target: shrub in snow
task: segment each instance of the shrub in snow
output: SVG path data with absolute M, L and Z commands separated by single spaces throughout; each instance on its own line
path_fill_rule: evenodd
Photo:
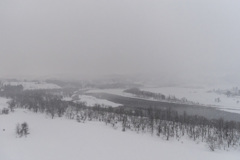
M 12 113 L 14 110 L 15 105 L 16 107 L 16 102 L 13 100 L 11 100 L 7 102 L 9 106 L 8 106 Z
M 217 138 L 212 136 L 209 136 L 207 139 L 207 143 L 210 150 L 213 151 L 217 148 Z
M 17 124 L 16 128 L 16 132 L 17 136 L 22 137 L 23 136 L 27 136 L 29 133 L 29 128 L 27 123 L 25 122 L 21 124 Z
M 9 113 L 9 109 L 5 108 L 2 109 L 2 114 L 8 114 Z
M 16 133 L 19 137 L 21 134 L 21 128 L 19 122 L 16 126 Z

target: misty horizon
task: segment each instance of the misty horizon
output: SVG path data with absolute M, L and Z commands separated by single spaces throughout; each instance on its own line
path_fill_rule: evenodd
M 77 78 L 88 77 L 92 78 L 103 77 L 106 75 L 127 75 L 132 76 L 136 75 L 149 76 L 153 78 L 159 79 L 163 78 L 176 81 L 184 81 L 188 82 L 195 81 L 215 81 L 229 77 L 237 82 L 239 78 L 237 70 L 240 66 L 239 60 L 240 58 L 238 41 L 240 36 L 239 11 L 240 2 L 232 1 L 202 1 L 198 0 L 193 2 L 164 1 L 148 1 L 144 0 L 132 1 L 65 1 L 27 0 L 22 2 L 15 0 L 10 1 L 2 1 L 0 4 L 0 18 L 1 22 L 0 29 L 1 34 L 0 39 L 0 53 L 1 57 L 0 62 L 0 77 L 66 77 Z
M 110 160 L 114 159 L 123 160 L 157 160 L 161 159 L 172 160 L 182 159 L 191 160 L 240 160 L 240 74 L 238 73 L 240 57 L 240 1 L 232 0 L 99 0 L 0 0 L 0 160 L 104 160 Z

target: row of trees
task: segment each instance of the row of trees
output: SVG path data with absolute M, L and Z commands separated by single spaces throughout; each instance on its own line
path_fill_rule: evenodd
M 147 91 L 143 91 L 138 88 L 132 88 L 124 90 L 124 92 L 133 94 L 140 97 L 145 98 L 151 98 L 161 100 L 165 100 L 166 98 L 166 96 L 162 94 L 158 93 L 155 93 Z
M 61 96 L 50 94 L 44 91 L 22 91 L 21 94 L 16 94 L 11 97 L 13 101 L 9 102 L 9 108 L 19 107 L 28 109 L 37 112 L 45 113 L 52 117 L 52 118 L 65 116 L 70 119 L 74 119 L 78 122 L 83 123 L 87 121 L 100 121 L 115 128 L 121 128 L 122 131 L 126 131 L 131 130 L 131 131 L 149 133 L 156 135 L 166 140 L 173 139 L 179 140 L 183 137 L 188 137 L 194 141 L 199 141 L 206 142 L 211 150 L 218 148 L 222 148 L 225 149 L 231 147 L 236 147 L 240 146 L 240 123 L 233 121 L 225 121 L 222 119 L 216 119 L 210 120 L 204 117 L 195 115 L 195 116 L 188 115 L 185 111 L 184 114 L 180 115 L 175 111 L 170 108 L 166 109 L 148 108 L 138 108 L 124 107 L 124 106 L 116 108 L 101 108 L 101 106 L 97 105 L 91 108 L 87 107 L 84 103 L 78 103 L 68 102 L 61 100 Z
M 175 97 L 175 96 L 170 95 L 166 96 L 160 93 L 155 93 L 148 91 L 141 90 L 138 88 L 132 88 L 124 90 L 124 92 L 133 94 L 137 96 L 137 97 L 150 99 L 161 100 L 172 102 L 184 103 L 189 104 L 197 104 L 197 103 L 190 101 L 189 101 L 185 98 L 184 97 L 180 99 Z

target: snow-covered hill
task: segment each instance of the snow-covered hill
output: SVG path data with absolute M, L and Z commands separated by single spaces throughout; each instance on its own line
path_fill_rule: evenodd
M 209 151 L 204 143 L 195 144 L 197 143 L 186 139 L 179 141 L 174 140 L 166 141 L 153 135 L 145 134 L 139 134 L 130 131 L 122 132 L 121 129 L 115 129 L 100 122 L 93 122 L 79 123 L 74 120 L 69 120 L 64 117 L 52 119 L 48 115 L 35 113 L 22 109 L 18 109 L 14 112 L 7 115 L 0 115 L 0 159 L 3 160 L 77 160 L 113 160 L 111 159 L 120 160 L 147 160 L 145 159 L 157 160 L 161 159 L 174 160 L 178 159 L 183 160 L 204 160 L 208 159 L 215 160 L 239 160 L 240 154 L 240 150 L 232 150 L 228 151 L 218 150 L 214 152 Z M 17 138 L 15 134 L 15 128 L 17 123 L 21 123 L 26 121 L 29 125 L 30 133 L 27 137 Z

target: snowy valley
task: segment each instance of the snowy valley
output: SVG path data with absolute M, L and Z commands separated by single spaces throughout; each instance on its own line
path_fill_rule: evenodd
M 71 95 L 68 90 L 58 87 L 49 90 L 49 84 L 45 84 L 45 87 L 39 86 L 29 89 L 19 88 L 20 83 L 15 84 L 5 83 L 2 88 L 1 95 L 9 98 L 0 97 L 0 159 L 7 160 L 17 160 L 22 159 L 26 160 L 37 159 L 53 160 L 78 159 L 101 159 L 108 160 L 112 159 L 127 160 L 137 159 L 141 160 L 150 159 L 159 159 L 159 157 L 170 160 L 179 159 L 190 160 L 194 159 L 198 160 L 209 159 L 223 160 L 228 159 L 235 160 L 239 159 L 240 153 L 240 134 L 237 122 L 228 122 L 221 119 L 212 121 L 200 116 L 182 115 L 177 113 L 174 109 L 138 108 L 132 108 L 119 103 L 112 102 L 102 97 L 98 98 L 90 94 L 104 92 L 129 98 L 146 99 L 132 94 L 124 92 L 124 89 L 84 89 L 84 91 L 76 89 L 71 91 Z M 188 95 L 193 95 L 198 94 L 198 90 L 191 92 L 184 90 L 177 92 L 178 88 L 170 88 L 175 92 L 168 92 L 169 88 L 154 89 L 140 88 L 152 93 L 175 94 L 178 99 L 182 96 L 189 98 Z M 16 132 L 17 124 L 21 124 L 26 122 L 29 134 L 19 136 Z M 235 134 L 230 137 L 221 134 Z M 24 82 L 25 86 L 29 86 L 28 82 Z M 152 102 L 157 100 L 146 98 Z M 230 127 L 227 131 L 225 127 Z M 220 135 L 224 137 L 219 138 Z

